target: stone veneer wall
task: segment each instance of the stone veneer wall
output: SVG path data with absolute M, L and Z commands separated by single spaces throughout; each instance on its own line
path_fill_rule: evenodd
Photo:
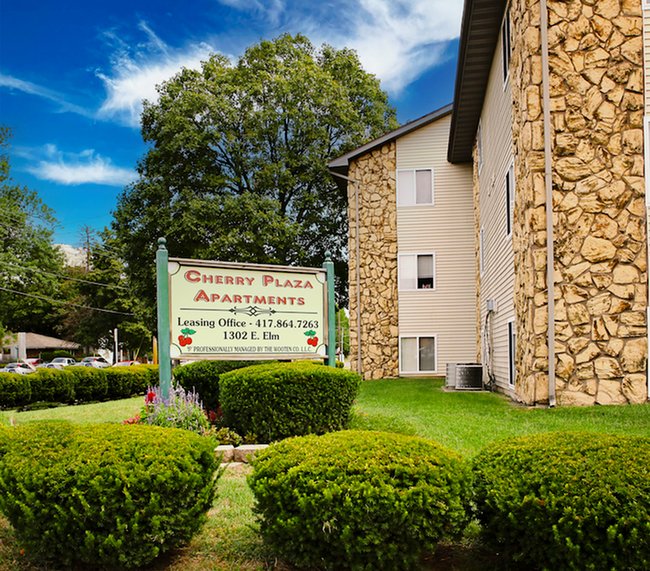
M 359 181 L 361 322 L 361 348 L 362 372 L 364 379 L 395 378 L 399 373 L 398 346 L 399 341 L 398 318 L 396 201 L 396 146 L 393 141 L 361 157 L 350 165 L 348 176 Z M 355 184 L 348 183 L 348 199 L 350 234 L 349 244 L 350 326 L 351 367 L 354 372 L 358 370 L 357 312 L 356 233 Z
M 556 392 L 559 404 L 591 404 L 638 403 L 646 401 L 647 322 L 646 233 L 643 168 L 643 60 L 641 0 L 573 0 L 548 2 L 550 91 L 551 101 L 555 267 Z M 538 0 L 511 0 L 512 42 L 511 82 L 513 93 L 513 129 L 517 192 L 515 212 L 515 303 L 517 318 L 517 360 L 519 367 L 515 390 L 525 403 L 548 402 L 548 373 L 545 204 L 540 4 Z

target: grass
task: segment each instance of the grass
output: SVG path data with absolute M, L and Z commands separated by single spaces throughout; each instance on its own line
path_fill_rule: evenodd
M 650 436 L 650 408 L 646 405 L 576 407 L 534 408 L 514 405 L 507 397 L 494 393 L 464 391 L 446 392 L 441 389 L 445 382 L 440 379 L 398 379 L 365 382 L 357 402 L 357 415 L 353 423 L 356 428 L 377 428 L 413 434 L 434 440 L 471 458 L 487 445 L 501 439 L 543 432 L 563 430 L 585 430 L 643 436 Z
M 143 396 L 129 399 L 75 406 L 59 406 L 39 410 L 23 411 L 0 411 L 0 424 L 22 424 L 33 421 L 50 420 L 67 420 L 74 423 L 83 424 L 114 422 L 121 422 L 132 417 L 139 412 L 144 402 Z
M 394 431 L 433 439 L 471 458 L 485 446 L 500 439 L 554 430 L 588 430 L 633 435 L 650 436 L 650 408 L 646 405 L 543 409 L 517 406 L 501 395 L 481 392 L 445 392 L 441 388 L 444 383 L 439 379 L 364 381 L 356 406 L 351 428 Z M 153 571 L 291 571 L 293 567 L 275 559 L 267 550 L 257 535 L 252 511 L 253 497 L 245 481 L 250 467 L 226 470 L 219 483 L 219 496 L 201 533 L 187 547 L 162 556 L 146 569 Z M 45 419 L 63 419 L 78 423 L 121 422 L 138 412 L 142 404 L 142 397 L 121 401 L 55 408 L 37 411 L 0 413 L 0 422 L 22 423 Z M 427 557 L 423 564 L 430 571 L 503 571 L 516 568 L 501 560 L 498 554 L 487 552 L 474 539 L 476 530 L 470 531 L 462 543 L 440 545 L 436 552 Z M 49 567 L 40 566 L 30 561 L 29 554 L 22 553 L 7 521 L 0 517 L 0 571 L 49 571 Z M 70 570 L 81 571 L 88 566 Z

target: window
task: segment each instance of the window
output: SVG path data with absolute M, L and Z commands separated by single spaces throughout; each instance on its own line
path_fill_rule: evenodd
M 477 167 L 479 174 L 482 168 L 483 162 L 483 158 L 482 135 L 482 124 L 480 120 L 477 131 Z
M 433 169 L 421 169 L 419 170 L 397 170 L 397 196 L 398 206 L 433 205 Z
M 479 270 L 482 276 L 485 272 L 485 228 L 481 226 L 481 230 L 479 233 L 479 242 L 478 246 L 479 250 L 478 255 L 478 260 Z
M 399 277 L 399 289 L 403 291 L 427 289 L 435 289 L 435 254 L 412 254 L 404 255 L 400 254 L 398 267 Z
M 508 323 L 508 333 L 509 375 L 509 386 L 514 387 L 515 383 L 516 369 L 515 365 L 516 359 L 516 333 L 515 324 L 513 320 L 509 320 Z
M 400 371 L 405 373 L 428 372 L 432 373 L 437 371 L 436 356 L 436 336 L 424 337 L 417 337 L 402 337 L 400 340 Z
M 515 193 L 514 170 L 514 164 L 512 161 L 505 176 L 506 211 L 507 219 L 506 223 L 507 227 L 507 236 L 511 236 L 513 229 L 514 211 Z
M 510 5 L 506 9 L 501 31 L 502 54 L 503 70 L 503 78 L 504 84 L 508 81 L 511 53 L 510 12 Z

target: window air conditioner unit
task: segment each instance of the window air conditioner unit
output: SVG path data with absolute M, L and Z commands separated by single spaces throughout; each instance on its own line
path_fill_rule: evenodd
M 458 390 L 483 390 L 483 365 L 476 363 L 448 363 L 446 373 L 446 387 Z

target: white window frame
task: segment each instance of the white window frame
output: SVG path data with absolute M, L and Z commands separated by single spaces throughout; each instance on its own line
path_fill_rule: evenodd
M 479 175 L 481 171 L 483 164 L 483 154 L 482 131 L 482 122 L 480 119 L 477 130 L 477 168 Z
M 510 318 L 507 322 L 508 355 L 508 383 L 510 388 L 514 388 L 516 376 L 516 326 L 514 318 Z
M 397 169 L 396 182 L 396 191 L 397 207 L 414 207 L 433 206 L 435 202 L 434 175 L 434 171 L 433 167 L 425 167 L 427 168 L 403 169 Z M 417 195 L 416 180 L 416 173 L 419 171 L 429 171 L 431 176 L 431 202 L 423 203 L 417 203 L 416 201 Z M 399 176 L 399 172 L 411 172 L 413 176 L 413 192 L 412 203 L 408 204 L 401 204 L 400 201 Z
M 421 335 L 407 335 L 399 336 L 399 365 L 400 373 L 409 374 L 429 374 L 433 375 L 438 373 L 438 353 L 437 334 L 423 334 Z M 402 339 L 416 339 L 416 344 L 417 352 L 418 370 L 404 370 L 402 363 Z M 426 370 L 424 371 L 420 370 L 420 339 L 427 338 L 433 339 L 434 345 L 434 351 L 435 357 L 434 370 Z
M 478 237 L 478 256 L 479 272 L 482 277 L 485 272 L 485 226 L 481 226 Z
M 642 9 L 646 10 L 650 10 L 650 0 L 643 0 L 642 5 Z
M 502 48 L 501 51 L 502 56 L 503 78 L 504 89 L 507 84 L 509 79 L 509 75 L 512 49 L 511 40 L 511 31 L 510 8 L 509 3 L 506 8 L 500 31 Z
M 512 238 L 514 219 L 515 191 L 514 159 L 512 159 L 506 172 L 505 179 L 506 218 L 506 235 L 508 239 Z
M 428 292 L 436 291 L 437 286 L 436 271 L 436 252 L 416 252 L 418 253 L 398 254 L 398 291 Z M 430 288 L 408 288 L 402 287 L 402 265 L 399 261 L 406 257 L 414 257 L 415 261 L 416 273 L 417 271 L 417 256 L 432 256 L 433 270 L 433 286 Z M 416 274 L 415 278 L 416 282 L 419 278 Z

